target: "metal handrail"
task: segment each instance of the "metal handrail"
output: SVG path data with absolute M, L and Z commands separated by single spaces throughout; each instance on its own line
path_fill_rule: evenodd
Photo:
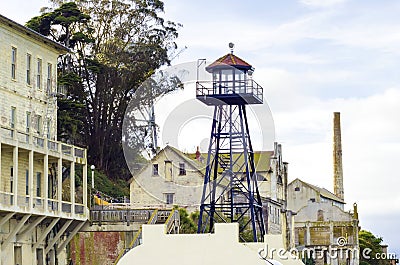
M 140 241 L 142 238 L 142 227 L 140 227 L 140 228 L 135 235 L 133 239 L 129 245 L 128 248 L 123 249 L 118 256 L 114 264 L 117 264 L 122 257 L 124 255 L 131 249 L 139 245 L 140 245 Z M 147 224 L 153 224 L 157 222 L 158 210 L 154 210 Z
M 214 81 L 200 81 L 196 82 L 196 96 L 210 96 L 214 95 L 235 94 L 252 94 L 260 100 L 262 100 L 263 94 L 263 88 L 256 82 L 252 79 L 246 79 L 248 80 Z
M 176 227 L 176 223 L 178 219 L 179 221 L 178 215 L 179 217 L 179 211 L 177 210 L 172 210 L 170 214 L 165 223 L 165 233 L 171 233 L 171 231 Z M 178 226 L 179 228 L 179 225 Z

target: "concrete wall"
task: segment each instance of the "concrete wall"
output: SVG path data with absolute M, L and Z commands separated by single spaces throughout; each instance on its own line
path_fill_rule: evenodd
M 315 190 L 308 186 L 303 184 L 303 182 L 298 179 L 297 179 L 293 181 L 288 185 L 288 198 L 287 205 L 288 209 L 289 209 L 295 212 L 298 212 L 302 207 L 306 206 L 311 199 L 315 199 L 316 202 L 320 202 L 320 198 L 319 194 Z
M 332 221 L 349 222 L 353 220 L 352 216 L 347 212 L 345 212 L 338 207 L 328 202 L 310 202 L 298 211 L 296 217 L 296 222 L 305 222 L 310 221 L 308 222 L 325 221 Z
M 248 264 L 272 264 L 260 258 L 260 249 L 269 249 L 274 248 L 278 250 L 284 246 L 281 235 L 269 236 L 265 236 L 265 243 L 240 243 L 238 235 L 238 224 L 218 224 L 215 224 L 215 234 L 185 234 L 167 235 L 165 234 L 163 225 L 143 225 L 143 244 L 129 251 L 120 261 L 117 265 L 146 264 L 162 264 L 166 265 L 173 264 L 210 265 L 219 264 L 217 265 Z M 289 258 L 281 258 L 274 252 L 266 251 L 272 255 L 267 255 L 273 264 L 294 265 L 304 265 L 300 260 Z

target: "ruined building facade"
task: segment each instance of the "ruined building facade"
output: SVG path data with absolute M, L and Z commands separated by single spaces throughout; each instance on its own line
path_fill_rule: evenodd
M 357 209 L 357 205 L 353 204 L 353 213 L 344 211 L 345 202 L 344 197 L 342 159 L 340 123 L 340 113 L 334 113 L 334 146 L 333 150 L 334 166 L 334 172 L 333 176 L 334 182 L 333 193 L 326 189 L 310 184 L 297 178 L 288 185 L 288 209 L 292 214 L 292 227 L 290 239 L 290 247 L 296 247 L 303 255 L 304 261 L 313 261 L 317 265 L 331 264 L 332 265 L 359 265 L 359 246 L 358 239 L 359 223 Z

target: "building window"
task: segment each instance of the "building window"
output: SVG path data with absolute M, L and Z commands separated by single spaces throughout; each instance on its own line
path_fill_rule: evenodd
M 153 175 L 158 175 L 159 174 L 158 169 L 158 164 L 153 164 Z
M 294 191 L 295 190 L 296 191 L 300 191 L 300 187 L 295 187 Z
M 166 204 L 173 204 L 174 200 L 174 194 L 172 193 L 165 193 L 165 198 Z
M 29 195 L 29 170 L 26 170 L 26 195 Z
M 14 176 L 13 171 L 13 167 L 10 167 L 10 193 L 13 193 L 13 174 Z
M 10 118 L 10 125 L 11 129 L 14 129 L 15 128 L 16 120 L 16 109 L 15 107 L 11 107 Z
M 179 175 L 186 175 L 185 164 L 186 163 L 179 163 Z
M 27 85 L 31 85 L 31 54 L 27 54 L 26 61 L 26 81 Z
M 46 123 L 47 129 L 47 138 L 50 139 L 51 137 L 51 120 L 49 119 L 47 119 L 47 125 Z
M 37 115 L 37 117 L 36 130 L 39 135 L 41 134 L 42 124 L 42 117 L 41 115 Z
M 31 122 L 31 114 L 32 113 L 28 112 L 26 114 L 26 133 L 29 133 L 30 132 Z
M 36 177 L 37 177 L 36 186 L 36 195 L 37 197 L 41 197 L 41 172 L 37 172 Z
M 17 55 L 17 48 L 13 47 L 12 46 L 11 61 L 11 77 L 12 79 L 16 79 L 16 71 Z
M 47 68 L 47 87 L 46 85 L 47 90 L 46 90 L 48 94 L 50 94 L 52 90 L 52 64 L 48 63 Z
M 42 61 L 39 57 L 37 60 L 37 73 L 36 84 L 38 89 L 40 90 L 41 88 L 42 70 Z

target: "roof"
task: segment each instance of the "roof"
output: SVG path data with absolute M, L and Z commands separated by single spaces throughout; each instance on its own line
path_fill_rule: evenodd
M 208 72 L 212 72 L 212 70 L 219 68 L 223 68 L 234 67 L 238 69 L 247 71 L 248 70 L 252 69 L 252 66 L 248 63 L 242 59 L 238 57 L 232 53 L 227 53 L 229 54 L 224 55 L 208 66 L 207 65 L 206 69 Z
M 318 192 L 320 195 L 320 196 L 336 201 L 345 204 L 344 200 L 335 195 L 335 194 L 324 188 L 319 187 L 306 182 L 296 178 L 297 179 L 293 180 L 290 184 L 296 181 L 299 181 L 305 185 Z
M 8 26 L 18 31 L 23 34 L 27 35 L 27 36 L 45 44 L 50 47 L 54 48 L 55 49 L 61 53 L 65 53 L 69 51 L 69 49 L 63 45 L 50 39 L 43 35 L 37 32 L 18 23 L 0 14 L 0 23 Z
M 166 149 L 170 149 L 183 159 L 189 164 L 196 168 L 204 177 L 206 168 L 207 158 L 207 153 L 201 155 L 201 159 L 199 160 L 195 159 L 196 155 L 195 153 L 184 153 L 178 149 L 172 146 L 168 145 L 165 148 L 160 150 L 157 154 L 151 161 L 156 161 L 159 155 Z M 254 159 L 257 173 L 263 172 L 267 172 L 270 168 L 270 160 L 273 155 L 273 151 L 254 151 Z M 152 164 L 149 161 L 149 164 L 142 168 L 137 174 L 141 174 L 146 168 Z M 243 163 L 243 156 L 241 156 L 238 161 L 239 163 Z M 234 154 L 234 158 L 238 156 L 238 154 Z M 132 177 L 129 181 L 129 184 L 133 179 Z
M 273 155 L 273 151 L 254 151 L 254 160 L 257 173 L 258 172 L 265 172 L 269 170 L 270 168 L 270 160 Z M 207 153 L 205 154 L 205 158 L 202 153 L 203 163 L 195 159 L 196 155 L 195 153 L 188 153 L 183 155 L 187 156 L 191 161 L 195 161 L 198 165 L 205 167 L 204 166 L 206 163 Z M 244 159 L 243 155 L 238 158 L 238 164 L 242 164 Z M 233 154 L 234 159 L 238 157 L 240 155 L 238 154 Z

